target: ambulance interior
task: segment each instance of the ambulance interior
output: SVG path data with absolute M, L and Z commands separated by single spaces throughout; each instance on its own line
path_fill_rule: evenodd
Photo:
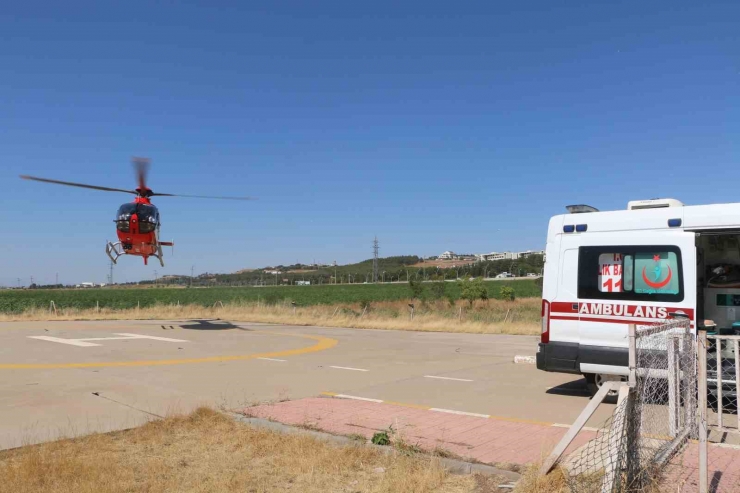
M 697 240 L 697 291 L 698 295 L 697 306 L 697 320 L 700 324 L 707 320 L 711 320 L 716 326 L 716 331 L 721 335 L 740 335 L 740 231 L 718 231 L 716 232 L 701 232 Z

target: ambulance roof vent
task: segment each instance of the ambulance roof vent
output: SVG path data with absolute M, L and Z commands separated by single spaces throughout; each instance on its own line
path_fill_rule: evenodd
M 572 214 L 580 213 L 599 212 L 598 209 L 588 205 L 581 204 L 579 205 L 572 205 L 566 206 L 567 211 Z
M 666 198 L 664 199 L 658 199 L 642 200 L 632 201 L 628 202 L 628 210 L 654 209 L 655 208 L 684 207 L 684 204 L 676 199 Z

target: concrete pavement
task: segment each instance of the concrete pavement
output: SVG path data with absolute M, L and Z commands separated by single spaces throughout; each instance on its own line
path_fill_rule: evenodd
M 187 411 L 201 404 L 234 408 L 255 403 L 317 396 L 324 392 L 473 413 L 551 423 L 571 424 L 587 401 L 582 379 L 574 376 L 538 372 L 533 365 L 513 364 L 514 355 L 532 355 L 536 350 L 536 337 L 412 332 L 284 326 L 220 321 L 175 320 L 169 321 L 9 322 L 0 324 L 0 449 L 76 434 L 132 427 L 154 416 Z M 611 406 L 602 406 L 592 422 L 599 425 L 611 413 Z

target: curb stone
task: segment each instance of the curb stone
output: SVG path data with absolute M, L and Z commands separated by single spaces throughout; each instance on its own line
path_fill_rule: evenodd
M 254 418 L 236 413 L 230 413 L 234 419 L 245 424 L 286 434 L 297 434 L 310 436 L 323 441 L 327 441 L 344 445 L 359 445 L 372 448 L 387 454 L 394 453 L 394 448 L 376 445 L 369 443 L 363 443 L 349 437 L 295 427 L 261 418 Z M 464 461 L 450 458 L 437 457 L 441 464 L 452 474 L 473 474 L 477 473 L 489 476 L 501 476 L 512 482 L 518 481 L 522 475 L 518 473 L 498 468 L 489 465 Z
M 536 364 L 536 358 L 533 356 L 528 356 L 516 355 L 513 360 L 515 364 Z

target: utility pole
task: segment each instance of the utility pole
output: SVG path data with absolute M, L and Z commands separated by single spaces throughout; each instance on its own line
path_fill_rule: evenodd
M 56 275 L 55 285 L 58 285 L 59 284 L 58 277 L 59 277 L 57 272 Z
M 191 265 L 191 271 L 190 282 L 190 286 L 192 287 L 194 276 L 194 265 Z
M 109 284 L 112 285 L 113 283 L 113 273 L 114 265 L 113 261 L 111 261 L 109 267 Z
M 30 276 L 30 285 L 33 285 L 34 284 L 33 277 L 34 276 Z
M 157 285 L 158 277 L 156 268 L 154 271 L 155 281 L 155 286 Z
M 336 259 L 333 263 L 335 269 L 334 284 L 337 284 L 337 264 Z
M 377 236 L 375 236 L 373 246 L 373 272 L 372 270 L 373 278 L 373 283 L 378 283 L 378 272 L 379 268 L 378 261 L 379 243 L 377 237 Z
M 17 278 L 18 286 L 19 289 L 21 285 L 21 278 Z

